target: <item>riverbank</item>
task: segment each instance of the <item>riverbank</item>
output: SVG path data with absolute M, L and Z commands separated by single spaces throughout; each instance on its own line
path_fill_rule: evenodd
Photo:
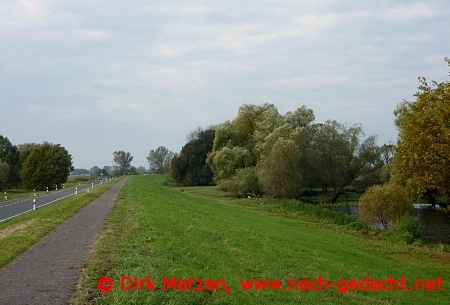
M 216 198 L 199 193 L 194 194 L 186 188 L 175 189 L 162 186 L 165 176 L 132 176 L 122 191 L 119 199 L 79 284 L 72 304 L 255 304 L 371 304 L 378 303 L 401 304 L 421 303 L 447 304 L 449 296 L 450 257 L 448 253 L 425 247 L 390 242 L 376 236 L 369 237 L 360 230 L 313 218 L 299 213 L 291 218 L 281 217 L 275 211 L 263 210 L 257 200 L 247 199 Z M 347 284 L 353 279 L 360 281 L 368 278 L 383 280 L 394 278 L 408 280 L 407 290 L 352 291 Z M 306 280 L 311 282 L 320 277 L 347 287 L 346 291 L 333 286 L 326 290 L 289 290 L 287 284 L 289 280 Z M 185 279 L 187 284 L 189 278 L 215 281 L 224 280 L 229 291 L 220 286 L 213 289 L 191 290 L 187 287 L 182 291 L 183 283 L 177 280 Z M 279 289 L 274 288 L 243 290 L 242 280 L 281 280 Z M 445 281 L 440 285 L 443 290 L 415 290 L 415 280 L 432 280 L 437 285 L 438 278 Z M 104 276 L 109 277 L 115 284 L 110 293 L 99 292 L 97 281 Z M 145 280 L 147 275 L 156 289 L 142 290 L 129 283 L 136 278 Z M 170 280 L 176 277 L 176 288 L 164 286 L 164 279 Z

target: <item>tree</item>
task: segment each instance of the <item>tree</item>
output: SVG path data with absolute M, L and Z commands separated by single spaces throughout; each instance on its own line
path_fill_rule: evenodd
M 302 192 L 302 173 L 299 167 L 300 163 L 300 157 L 299 150 L 295 142 L 290 139 L 280 138 L 275 143 L 272 150 L 262 158 L 261 162 L 258 164 L 260 169 L 259 178 L 261 184 L 264 192 L 269 195 L 274 197 L 291 198 L 299 197 Z
M 7 185 L 9 174 L 9 165 L 5 162 L 1 162 L 0 160 L 0 191 Z
M 324 124 L 314 124 L 315 117 L 313 111 L 303 106 L 294 111 L 281 116 L 272 104 L 265 104 L 261 106 L 243 105 L 239 110 L 238 115 L 234 120 L 225 122 L 217 128 L 212 151 L 208 154 L 207 163 L 212 169 L 219 189 L 226 190 L 239 191 L 241 195 L 255 192 L 254 182 L 261 186 L 263 191 L 275 197 L 299 197 L 306 191 L 311 193 L 314 188 L 320 187 L 324 189 L 333 188 L 334 192 L 329 201 L 335 202 L 348 186 L 356 180 L 367 182 L 371 181 L 374 172 L 379 164 L 379 152 L 375 136 L 365 137 L 361 125 L 348 126 L 334 121 L 328 121 Z M 250 185 L 252 189 L 242 189 Z
M 364 178 L 364 176 L 373 171 L 376 162 L 379 156 L 375 136 L 370 136 L 365 139 L 363 138 L 364 134 L 361 125 L 354 125 L 350 127 L 335 121 L 326 121 L 313 136 L 311 147 L 313 151 L 312 155 L 314 160 L 310 163 L 315 165 L 318 183 L 324 188 L 333 188 L 333 195 L 330 199 L 330 203 L 335 203 L 346 187 L 350 185 L 354 180 Z
M 20 156 L 21 162 L 24 163 L 33 150 L 41 144 L 33 143 L 25 143 L 23 144 L 19 144 L 18 147 L 17 145 Z
M 95 177 L 101 176 L 102 172 L 102 170 L 97 166 L 95 166 L 91 168 L 90 171 L 91 175 Z
M 395 152 L 394 164 L 395 180 L 405 184 L 409 190 L 417 196 L 423 196 L 434 205 L 438 200 L 447 201 L 450 197 L 450 82 L 432 82 L 433 86 L 428 85 L 425 78 L 419 78 L 420 84 L 418 91 L 415 95 L 416 100 L 412 102 L 405 101 L 398 105 L 394 113 L 396 117 L 395 123 L 399 131 L 398 140 Z
M 374 186 L 368 189 L 364 195 L 360 198 L 359 207 L 359 214 L 362 220 L 371 224 L 381 223 L 386 230 L 391 224 L 404 215 L 413 215 L 413 205 L 411 200 L 408 195 L 407 191 L 402 187 L 397 184 L 391 183 L 387 184 Z
M 20 173 L 22 165 L 20 158 L 20 154 L 18 150 L 17 146 L 13 145 L 7 138 L 0 135 L 0 163 L 3 162 L 7 164 L 9 168 L 7 180 L 9 185 L 16 185 L 20 183 Z
M 26 187 L 40 189 L 44 189 L 47 187 L 59 186 L 66 181 L 69 174 L 73 169 L 72 162 L 72 157 L 65 148 L 59 144 L 55 144 L 44 142 L 44 143 L 35 148 L 30 154 L 23 165 L 22 175 L 23 181 Z
M 144 174 L 146 172 L 146 168 L 142 166 L 140 166 L 136 168 L 136 173 L 140 174 Z
M 105 176 L 109 176 L 110 174 L 110 170 L 109 172 L 108 168 L 103 167 L 103 169 L 101 169 L 101 171 L 100 175 Z
M 257 172 L 255 169 L 260 157 L 260 153 L 261 141 L 277 127 L 279 126 L 281 117 L 273 104 L 264 104 L 261 106 L 245 104 L 239 108 L 237 117 L 232 121 L 228 121 L 221 125 L 217 128 L 212 151 L 208 154 L 207 163 L 213 171 L 218 188 L 224 190 L 239 190 L 242 196 L 248 193 L 258 194 L 261 191 L 253 185 L 258 181 Z M 251 186 L 251 189 L 244 190 L 244 186 Z M 247 168 L 251 168 L 248 170 L 243 170 Z M 244 179 L 248 181 L 242 181 Z
M 310 187 L 310 174 L 306 151 L 308 144 L 308 135 L 309 131 L 306 126 L 294 125 L 288 122 L 277 128 L 268 136 L 263 140 L 261 161 L 257 164 L 259 181 L 264 192 L 274 197 L 291 198 L 300 197 L 306 188 Z
M 133 159 L 133 157 L 130 152 L 126 152 L 122 150 L 123 151 L 116 151 L 113 153 L 114 159 L 115 164 L 116 162 L 116 170 L 115 175 L 123 175 L 128 174 L 131 166 L 131 162 Z
M 92 173 L 86 169 L 75 169 L 72 171 L 73 175 L 88 175 Z
M 107 176 L 111 175 L 113 170 L 111 166 L 109 166 L 107 165 L 103 167 L 102 170 L 103 175 Z
M 171 175 L 174 180 L 175 181 L 184 185 L 198 186 L 201 185 L 210 185 L 213 181 L 213 172 L 206 162 L 207 154 L 212 150 L 215 135 L 215 131 L 210 129 L 210 130 L 201 131 L 183 146 L 180 154 L 173 157 L 171 163 Z
M 161 174 L 165 174 L 170 172 L 170 163 L 173 156 L 174 155 L 172 151 L 163 146 L 161 146 L 154 150 L 153 149 L 149 152 L 149 156 L 147 158 L 149 165 L 150 170 L 152 173 Z

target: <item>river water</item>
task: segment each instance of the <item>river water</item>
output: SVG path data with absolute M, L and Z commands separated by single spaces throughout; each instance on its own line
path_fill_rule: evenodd
M 426 242 L 433 243 L 437 243 L 441 242 L 443 243 L 450 244 L 450 213 L 444 213 L 438 209 L 440 208 L 432 209 L 430 204 L 414 204 L 415 209 L 414 210 L 416 214 L 419 218 L 421 222 L 424 226 L 422 233 L 422 237 Z M 359 207 L 336 207 L 332 209 L 334 209 L 351 215 L 355 217 L 359 217 Z

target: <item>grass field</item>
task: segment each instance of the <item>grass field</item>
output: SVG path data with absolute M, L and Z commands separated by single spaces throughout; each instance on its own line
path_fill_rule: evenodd
M 132 176 L 120 193 L 120 197 L 78 286 L 71 304 L 319 304 L 447 304 L 450 297 L 450 265 L 449 254 L 425 247 L 392 243 L 367 237 L 354 230 L 344 230 L 334 224 L 303 220 L 278 217 L 272 213 L 240 204 L 236 201 L 224 198 L 217 199 L 162 186 L 163 176 Z M 313 281 L 321 276 L 331 282 L 343 279 L 387 279 L 391 276 L 399 280 L 403 277 L 408 281 L 407 288 L 417 279 L 432 280 L 443 279 L 440 291 L 436 285 L 434 291 L 355 291 L 339 292 L 337 287 L 319 291 L 283 290 L 289 279 Z M 224 280 L 231 291 L 227 292 L 222 289 L 200 291 L 163 289 L 163 277 L 181 279 Z M 267 280 L 282 280 L 281 290 L 242 290 L 241 280 Z M 126 277 L 143 279 L 147 276 L 154 281 L 155 290 L 136 290 Z M 109 293 L 101 293 L 97 287 L 97 281 L 103 276 L 109 276 L 114 282 L 114 289 Z M 121 279 L 126 289 L 130 286 L 129 290 L 121 290 Z M 183 289 L 183 281 L 178 281 L 179 287 Z M 341 281 L 342 290 L 347 282 Z
M 114 182 L 109 182 L 92 188 L 89 195 L 85 191 L 73 196 L 61 200 L 13 218 L 0 223 L 0 268 L 7 264 L 30 247 L 55 228 L 62 222 L 72 216 L 82 208 L 99 196 L 114 184 Z

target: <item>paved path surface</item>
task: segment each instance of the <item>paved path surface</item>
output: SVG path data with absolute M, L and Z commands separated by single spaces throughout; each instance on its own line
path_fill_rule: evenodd
M 79 277 L 92 249 L 94 243 L 101 231 L 105 221 L 110 213 L 117 198 L 118 193 L 125 183 L 126 177 L 113 186 L 102 195 L 69 219 L 64 222 L 56 229 L 27 251 L 20 256 L 12 263 L 0 270 L 0 304 L 68 304 L 75 287 L 76 282 Z

